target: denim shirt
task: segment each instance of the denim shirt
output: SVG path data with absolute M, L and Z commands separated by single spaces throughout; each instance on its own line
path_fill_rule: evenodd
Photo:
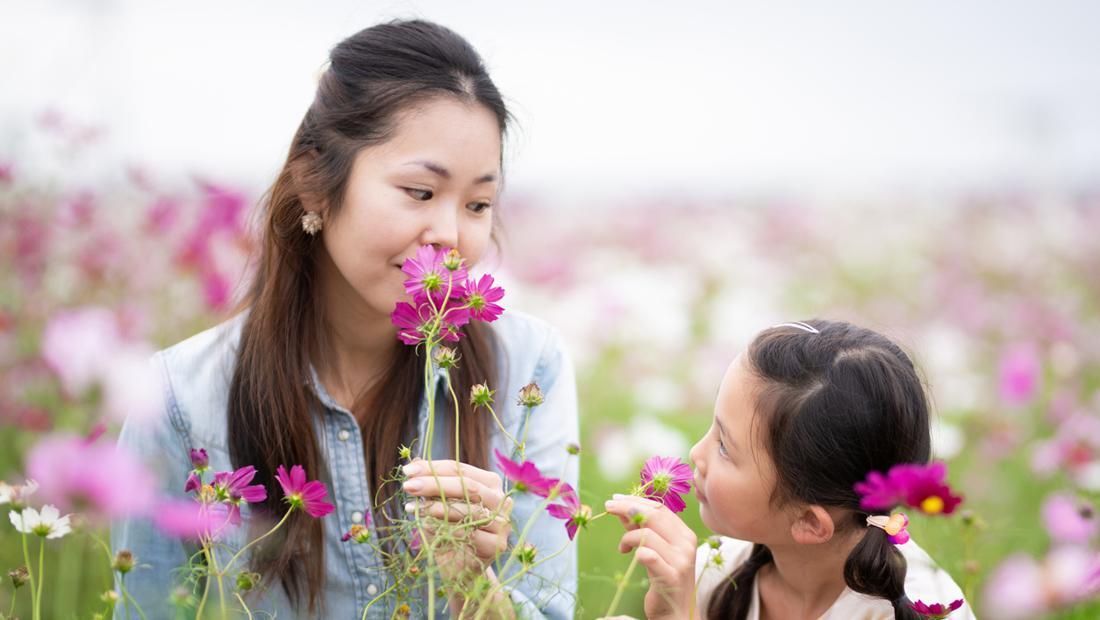
M 164 379 L 166 404 L 163 414 L 150 421 L 126 420 L 118 445 L 142 458 L 159 475 L 167 495 L 183 498 L 183 487 L 191 467 L 189 449 L 206 448 L 212 471 L 233 470 L 228 453 L 226 411 L 244 313 L 226 322 L 156 354 L 152 360 Z M 323 618 L 360 618 L 366 605 L 392 582 L 371 545 L 340 541 L 342 534 L 363 520 L 371 498 L 361 434 L 352 414 L 333 400 L 313 373 L 313 387 L 323 407 L 313 418 L 327 475 L 307 471 L 310 478 L 325 481 L 336 511 L 323 518 L 326 580 L 318 611 Z M 578 440 L 577 399 L 573 366 L 555 331 L 538 319 L 510 310 L 491 325 L 496 341 L 497 365 L 503 372 L 496 385 L 495 409 L 511 436 L 520 437 L 525 410 L 515 402 L 520 388 L 534 380 L 545 393 L 545 402 L 533 410 L 528 424 L 526 457 L 548 476 L 562 477 L 576 488 L 578 475 L 575 459 L 569 460 L 565 445 Z M 169 598 L 181 581 L 179 570 L 198 547 L 161 534 L 146 517 L 112 523 L 111 539 L 114 552 L 127 548 L 134 554 L 137 567 L 125 577 L 125 587 L 150 619 L 176 617 Z M 541 558 L 566 549 L 511 584 L 508 592 L 520 617 L 573 618 L 576 587 L 576 549 L 568 539 L 563 523 L 542 512 L 528 536 Z M 255 617 L 298 618 L 308 614 L 292 606 L 276 579 L 263 580 L 266 590 L 245 599 Z M 447 433 L 438 430 L 453 423 L 442 373 L 435 373 L 436 427 L 432 458 L 452 458 Z M 514 496 L 512 543 L 543 500 L 522 492 Z M 244 506 L 244 522 L 225 538 L 231 548 L 240 548 L 246 541 L 250 512 Z M 512 443 L 493 423 L 490 446 L 511 455 Z M 390 618 L 392 605 L 378 602 L 369 609 L 368 618 Z M 422 398 L 418 426 L 422 438 L 427 422 L 427 401 Z M 216 586 L 212 586 L 207 608 L 217 609 Z M 425 617 L 428 610 L 413 605 L 413 616 Z M 227 579 L 228 590 L 240 568 L 237 564 Z M 239 608 L 231 592 L 226 594 L 233 608 Z M 121 602 L 115 613 L 124 613 Z

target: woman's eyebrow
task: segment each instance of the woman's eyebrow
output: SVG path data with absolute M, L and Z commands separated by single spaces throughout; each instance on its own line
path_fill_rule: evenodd
M 444 166 L 436 162 L 424 160 L 418 160 L 403 164 L 407 166 L 413 165 L 422 167 L 442 178 L 448 180 L 452 178 L 451 172 Z M 474 185 L 493 182 L 497 180 L 497 176 L 495 172 L 491 172 L 481 176 L 474 180 Z

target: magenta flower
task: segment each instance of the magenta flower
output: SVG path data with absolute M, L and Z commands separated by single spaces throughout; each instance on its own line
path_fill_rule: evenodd
M 473 319 L 489 322 L 495 321 L 501 314 L 504 309 L 496 303 L 504 297 L 504 289 L 500 287 L 493 287 L 494 280 L 491 275 L 485 274 L 476 282 L 471 280 L 466 287 L 466 305 L 469 309 L 470 315 Z
M 433 294 L 446 295 L 449 291 L 453 296 L 466 280 L 467 274 L 466 269 L 460 265 L 453 272 L 444 265 L 444 260 L 450 248 L 437 250 L 428 244 L 418 249 L 416 258 L 407 259 L 402 266 L 402 271 L 410 277 L 405 282 L 406 291 L 416 299 L 427 294 Z
M 946 617 L 951 613 L 961 607 L 963 603 L 963 599 L 957 599 L 946 605 L 941 603 L 927 604 L 919 600 L 910 604 L 910 608 L 923 616 L 929 620 L 941 620 Z
M 435 321 L 435 314 L 430 304 L 423 302 L 416 307 L 406 302 L 398 302 L 391 316 L 391 322 L 398 327 L 398 338 L 404 343 L 410 345 L 418 345 L 431 335 Z M 439 329 L 442 340 L 456 342 L 461 338 L 459 328 L 469 322 L 470 314 L 467 309 L 459 307 L 444 308 L 443 309 L 443 319 L 440 323 Z
M 494 450 L 498 466 L 506 478 L 513 483 L 513 488 L 521 492 L 528 492 L 546 498 L 559 483 L 557 479 L 544 477 L 535 465 L 529 461 L 518 464 L 504 456 L 498 449 Z
M 198 540 L 202 538 L 217 537 L 230 520 L 232 510 L 224 504 L 203 504 L 195 501 L 179 500 L 165 500 L 156 506 L 153 515 L 153 521 L 156 528 L 166 535 L 176 538 L 191 540 Z
M 205 449 L 196 449 L 192 448 L 190 451 L 190 458 L 194 471 L 201 473 L 207 470 L 209 466 L 209 460 L 208 455 Z
M 1019 345 L 1008 351 L 1000 361 L 999 376 L 999 392 L 1002 400 L 1010 405 L 1017 406 L 1024 405 L 1031 401 L 1038 389 L 1041 376 L 1041 361 L 1033 346 Z
M 570 540 L 573 540 L 579 527 L 586 526 L 591 516 L 590 509 L 580 503 L 575 490 L 567 483 L 563 483 L 558 490 L 559 496 L 564 504 L 550 504 L 547 508 L 548 513 L 555 518 L 565 520 L 565 526 Z
M 267 496 L 266 488 L 262 485 L 249 485 L 256 473 L 255 467 L 249 465 L 232 472 L 216 472 L 212 485 L 215 500 L 227 504 L 229 508 L 228 521 L 234 525 L 241 524 L 240 505 L 244 503 L 255 503 L 264 501 Z
M 39 484 L 38 493 L 44 503 L 54 504 L 65 511 L 80 510 L 90 511 L 92 515 L 107 518 L 123 517 L 143 514 L 152 506 L 157 490 L 156 478 L 140 460 L 123 450 L 117 449 L 115 443 L 110 441 L 88 442 L 83 436 L 61 434 L 48 436 L 37 443 L 31 450 L 27 458 L 27 475 Z
M 1055 494 L 1050 496 L 1044 501 L 1041 512 L 1044 524 L 1052 539 L 1056 543 L 1071 543 L 1086 544 L 1097 534 L 1097 515 L 1094 508 L 1090 504 L 1076 500 L 1071 496 L 1064 494 Z
M 886 475 L 876 472 L 870 472 L 865 480 L 854 486 L 855 491 L 861 495 L 861 509 L 868 511 L 889 510 L 901 503 L 919 509 L 927 514 L 951 514 L 963 499 L 952 494 L 950 487 L 944 481 L 946 474 L 946 465 L 940 461 L 929 465 L 909 464 L 901 464 L 893 466 Z
M 640 491 L 643 496 L 660 502 L 672 511 L 678 513 L 687 508 L 682 496 L 690 492 L 693 474 L 690 466 L 676 457 L 667 457 L 653 456 L 645 462 L 641 471 L 641 484 Z
M 189 473 L 183 492 L 188 493 L 194 492 L 200 490 L 202 486 L 201 477 L 195 472 L 193 471 Z
M 275 477 L 283 489 L 286 501 L 294 508 L 302 508 L 312 517 L 319 518 L 333 512 L 335 507 L 326 501 L 327 490 L 324 484 L 319 481 L 307 481 L 304 469 L 301 465 L 294 465 L 288 474 L 284 466 L 280 464 Z

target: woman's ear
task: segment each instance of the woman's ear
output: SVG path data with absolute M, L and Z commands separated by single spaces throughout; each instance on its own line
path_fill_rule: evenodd
M 823 507 L 819 505 L 808 505 L 797 515 L 791 526 L 791 536 L 798 544 L 820 544 L 830 541 L 835 531 L 835 523 L 832 515 Z

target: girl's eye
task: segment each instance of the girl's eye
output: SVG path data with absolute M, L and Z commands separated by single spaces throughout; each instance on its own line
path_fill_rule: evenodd
M 491 204 L 486 202 L 474 202 L 476 203 L 471 203 L 466 207 L 474 212 L 479 214 L 491 208 Z
M 433 192 L 430 190 L 426 190 L 414 188 L 404 188 L 407 194 L 417 201 L 425 201 L 430 200 L 433 196 Z
M 718 440 L 718 446 L 720 454 L 724 456 L 728 456 L 728 453 L 724 444 L 720 438 Z

